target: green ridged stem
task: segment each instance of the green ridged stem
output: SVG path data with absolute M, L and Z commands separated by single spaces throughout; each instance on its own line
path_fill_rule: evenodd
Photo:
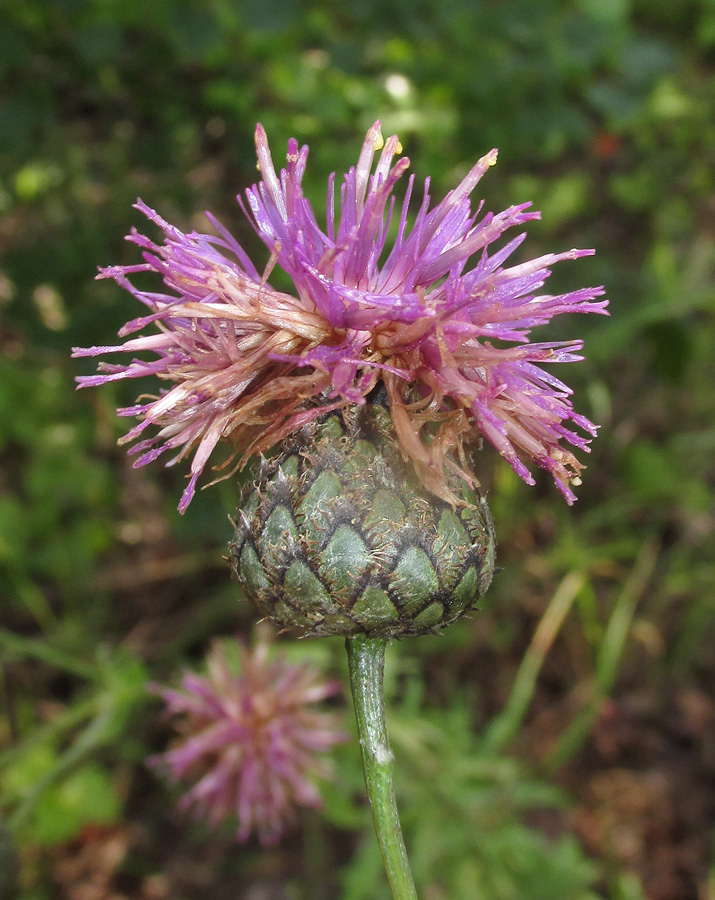
M 394 900 L 418 900 L 405 848 L 393 786 L 393 759 L 386 730 L 383 682 L 385 650 L 387 642 L 385 638 L 356 635 L 346 639 L 351 684 L 365 779 L 376 834 Z

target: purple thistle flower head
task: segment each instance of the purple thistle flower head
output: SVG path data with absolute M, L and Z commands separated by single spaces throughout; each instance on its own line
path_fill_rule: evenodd
M 472 207 L 470 197 L 481 178 L 496 161 L 496 149 L 485 155 L 441 202 L 432 206 L 427 179 L 419 208 L 410 226 L 407 215 L 415 177 L 411 176 L 398 215 L 392 191 L 409 166 L 395 135 L 384 142 L 378 121 L 368 130 L 357 164 L 347 172 L 340 190 L 340 215 L 336 213 L 334 175 L 329 182 L 325 230 L 321 228 L 301 187 L 309 149 L 289 140 L 286 168 L 276 173 L 263 127 L 256 127 L 256 145 L 262 180 L 238 200 L 271 254 L 266 274 L 262 277 L 238 242 L 208 213 L 217 234 L 181 233 L 139 200 L 136 207 L 165 233 L 161 245 L 133 230 L 128 239 L 143 249 L 143 263 L 101 269 L 99 278 L 112 278 L 146 306 L 149 314 L 128 323 L 120 332 L 124 344 L 74 350 L 75 357 L 117 352 L 152 354 L 123 364 L 99 363 L 99 375 L 78 377 L 79 387 L 154 374 L 168 385 L 160 394 L 118 411 L 141 421 L 123 437 L 142 466 L 168 450 L 176 452 L 169 465 L 194 452 L 190 479 L 179 506 L 183 513 L 193 496 L 197 480 L 219 440 L 226 438 L 233 448 L 223 467 L 236 460 L 236 468 L 327 411 L 363 402 L 380 381 L 384 384 L 398 441 L 428 490 L 452 503 L 457 501 L 444 480 L 450 467 L 474 484 L 464 447 L 483 435 L 527 483 L 534 484 L 527 462 L 549 471 L 569 504 L 583 467 L 570 448 L 586 452 L 597 427 L 573 409 L 570 389 L 542 365 L 581 360 L 581 340 L 531 343 L 531 330 L 562 313 L 606 313 L 601 286 L 555 295 L 540 292 L 554 263 L 593 254 L 593 250 L 571 250 L 507 264 L 527 235 L 520 233 L 503 243 L 502 235 L 540 216 L 526 202 L 495 214 Z M 161 276 L 166 290 L 154 293 L 133 286 L 131 274 L 150 271 Z M 291 277 L 295 291 L 285 294 L 270 287 L 266 278 L 276 263 Z
M 329 777 L 330 767 L 324 754 L 347 737 L 337 728 L 336 714 L 316 711 L 315 704 L 340 691 L 338 682 L 323 682 L 317 669 L 307 664 L 291 665 L 279 656 L 270 662 L 268 644 L 259 642 L 251 652 L 238 643 L 239 669 L 235 671 L 223 646 L 217 642 L 208 655 L 206 675 L 185 672 L 179 690 L 153 686 L 152 690 L 164 699 L 169 716 L 175 717 L 179 738 L 167 752 L 149 759 L 149 765 L 167 773 L 173 781 L 190 785 L 179 806 L 215 826 L 226 820 L 238 821 L 237 839 L 243 843 L 254 831 L 263 845 L 275 843 L 295 816 L 296 806 L 318 808 L 321 802 L 315 779 Z

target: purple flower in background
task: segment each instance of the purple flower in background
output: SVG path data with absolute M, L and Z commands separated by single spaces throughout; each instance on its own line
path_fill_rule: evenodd
M 238 643 L 239 670 L 235 673 L 221 644 L 215 644 L 209 654 L 205 677 L 186 671 L 181 681 L 181 690 L 153 687 L 166 703 L 168 713 L 175 718 L 180 737 L 168 751 L 149 760 L 151 766 L 167 772 L 173 781 L 191 785 L 179 804 L 214 826 L 228 819 L 238 821 L 237 840 L 244 841 L 255 831 L 263 844 L 273 844 L 293 820 L 296 806 L 320 807 L 320 798 L 314 779 L 330 776 L 329 764 L 322 754 L 346 738 L 337 728 L 336 715 L 314 710 L 315 704 L 340 691 L 339 683 L 322 681 L 318 671 L 308 664 L 290 665 L 281 657 L 269 662 L 267 644 L 260 642 L 252 652 Z
M 362 402 L 379 381 L 384 383 L 399 444 L 428 489 L 452 503 L 456 499 L 445 484 L 445 469 L 452 468 L 473 484 L 465 448 L 483 435 L 527 483 L 534 484 L 527 462 L 549 471 L 570 504 L 583 467 L 570 448 L 586 451 L 597 426 L 573 410 L 570 388 L 541 366 L 580 360 L 581 340 L 530 343 L 530 330 L 565 312 L 606 312 L 600 286 L 557 295 L 540 293 L 554 263 L 593 254 L 592 250 L 570 250 L 506 266 L 527 235 L 522 233 L 495 247 L 506 231 L 539 217 L 526 202 L 496 214 L 473 208 L 469 197 L 485 172 L 496 162 L 496 149 L 485 155 L 439 204 L 431 206 L 427 179 L 422 200 L 410 226 L 407 213 L 415 178 L 411 175 L 394 230 L 389 228 L 395 210 L 394 187 L 410 165 L 407 158 L 392 162 L 401 149 L 396 135 L 383 142 L 378 121 L 368 131 L 356 166 L 349 170 L 340 189 L 340 215 L 336 213 L 334 176 L 329 180 L 325 231 L 319 226 L 301 185 L 309 149 L 289 140 L 286 168 L 276 174 L 263 127 L 257 126 L 256 143 L 262 182 L 246 191 L 247 214 L 271 254 L 267 274 L 276 263 L 292 278 L 294 293 L 282 293 L 269 286 L 236 240 L 208 213 L 217 236 L 180 232 L 139 200 L 136 207 L 165 232 L 161 245 L 133 230 L 128 239 L 143 249 L 143 263 L 102 269 L 99 278 L 112 278 L 148 308 L 149 314 L 128 323 L 119 334 L 123 338 L 152 325 L 157 329 L 119 345 L 74 350 L 75 357 L 117 352 L 154 354 L 147 362 L 137 358 L 123 364 L 100 363 L 98 375 L 79 377 L 80 387 L 154 374 L 168 384 L 164 391 L 118 412 L 141 420 L 123 438 L 141 466 L 168 450 L 176 452 L 169 465 L 194 452 L 190 479 L 178 508 L 186 510 L 202 471 L 219 440 L 227 439 L 232 451 L 222 467 L 236 463 L 228 474 L 326 411 Z M 131 274 L 151 271 L 162 277 L 167 292 L 142 291 L 131 283 Z

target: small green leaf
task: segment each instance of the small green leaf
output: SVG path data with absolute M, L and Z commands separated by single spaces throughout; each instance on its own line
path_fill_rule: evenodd
M 47 791 L 37 803 L 27 827 L 31 830 L 34 838 L 40 844 L 50 844 L 71 839 L 87 824 L 110 823 L 117 819 L 121 809 L 121 803 L 110 775 L 98 764 L 88 763 L 65 779 L 61 783 Z

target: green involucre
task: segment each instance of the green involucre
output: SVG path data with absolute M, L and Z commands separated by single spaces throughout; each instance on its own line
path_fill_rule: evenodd
M 231 565 L 249 597 L 278 627 L 313 635 L 365 633 L 390 637 L 433 632 L 472 609 L 491 583 L 495 562 L 495 535 L 486 502 L 458 479 L 451 486 L 464 503 L 454 509 L 422 488 L 396 449 L 388 411 L 380 405 L 371 405 L 343 414 L 334 413 L 286 443 L 283 454 L 261 465 L 256 483 L 247 491 L 230 551 Z

